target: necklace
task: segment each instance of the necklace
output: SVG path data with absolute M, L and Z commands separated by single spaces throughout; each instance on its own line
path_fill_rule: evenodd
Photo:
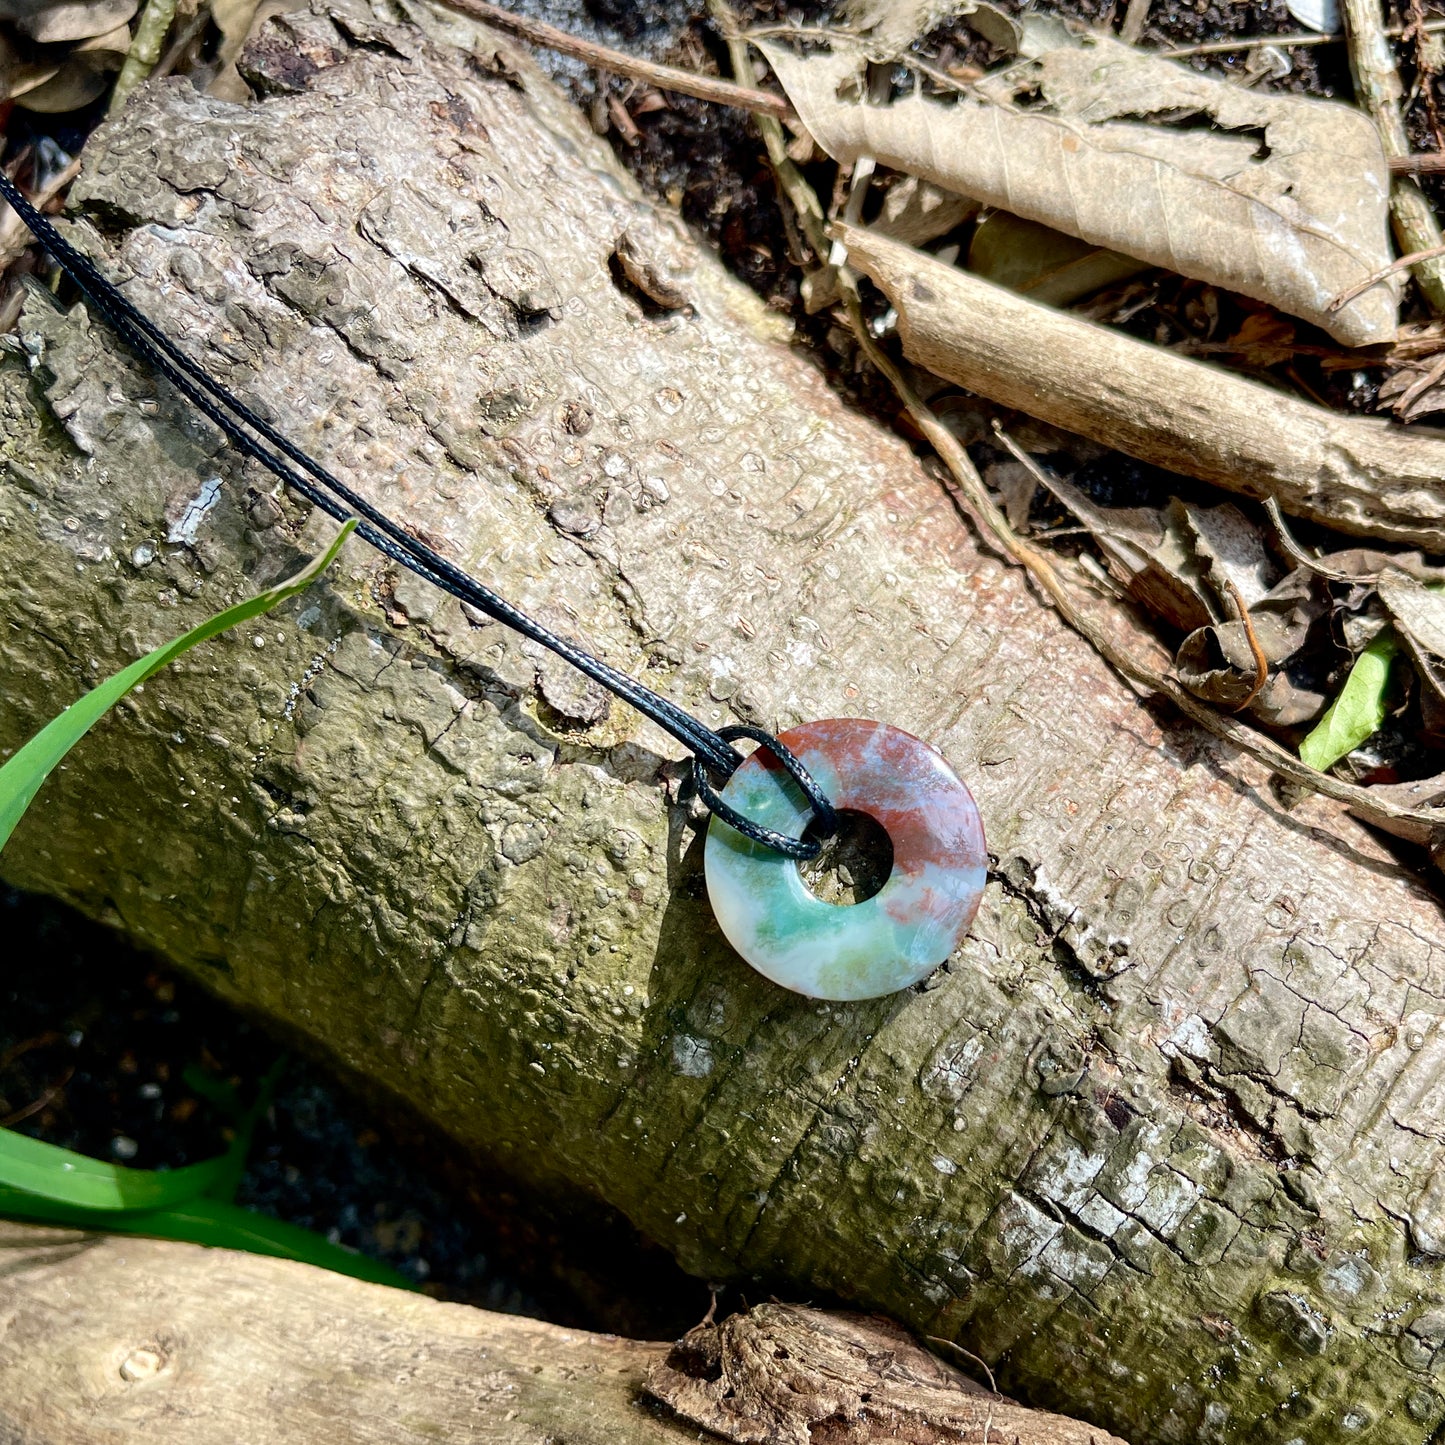
M 705 875 L 714 911 L 729 942 L 759 972 L 784 988 L 824 1000 L 855 1000 L 882 996 L 921 981 L 957 947 L 977 911 L 985 878 L 984 838 L 978 811 L 968 790 L 936 749 L 900 729 L 867 719 L 834 719 L 805 724 L 777 736 L 746 725 L 713 730 L 669 700 L 538 623 L 417 538 L 292 443 L 193 361 L 53 226 L 0 170 L 0 195 L 138 360 L 165 379 L 219 428 L 238 452 L 259 462 L 293 490 L 337 521 L 357 520 L 357 534 L 386 557 L 555 653 L 652 720 L 691 752 L 696 792 L 712 813 L 705 850 Z M 816 858 L 845 810 L 867 814 L 885 829 L 894 850 L 893 869 L 879 893 L 849 907 L 829 904 L 808 891 L 797 863 Z M 746 759 L 731 744 L 744 736 L 760 744 Z

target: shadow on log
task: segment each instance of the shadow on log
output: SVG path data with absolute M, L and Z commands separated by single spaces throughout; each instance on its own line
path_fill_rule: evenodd
M 245 65 L 259 99 L 225 104 L 172 79 L 142 90 L 88 147 L 72 230 L 138 302 L 305 447 L 505 594 L 714 724 L 877 716 L 937 743 L 977 793 L 997 862 L 971 938 L 925 986 L 869 1005 L 825 1006 L 774 990 L 727 949 L 703 896 L 696 817 L 679 797 L 677 749 L 634 717 L 358 546 L 290 611 L 186 658 L 95 731 L 41 798 L 3 856 L 11 882 L 59 893 L 418 1109 L 458 1142 L 539 1189 L 584 1183 L 700 1275 L 855 1301 L 980 1355 L 1010 1394 L 1095 1420 L 1136 1441 L 1276 1445 L 1307 1438 L 1421 1445 L 1445 1420 L 1435 1369 L 1444 1349 L 1445 934 L 1436 900 L 1365 831 L 1319 800 L 1285 811 L 1255 764 L 1141 704 L 972 537 L 904 442 L 845 409 L 763 306 L 630 184 L 612 156 L 521 56 L 470 28 L 405 8 L 304 14 L 273 23 Z M 0 737 L 12 747 L 86 686 L 313 551 L 327 529 L 231 453 L 85 315 L 35 295 L 0 369 Z M 642 306 L 631 278 L 652 276 L 687 307 Z

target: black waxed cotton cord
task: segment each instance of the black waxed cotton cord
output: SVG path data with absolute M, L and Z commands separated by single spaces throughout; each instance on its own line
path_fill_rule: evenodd
M 741 737 L 750 737 L 772 754 L 799 785 L 814 810 L 814 827 L 820 837 L 827 838 L 839 828 L 837 812 L 797 757 L 773 736 L 762 729 L 747 725 L 733 725 L 718 730 L 718 736 L 728 742 Z M 695 753 L 693 764 L 694 785 L 699 796 L 710 810 L 734 828 L 766 846 L 794 857 L 816 857 L 821 848 L 820 842 L 807 855 L 793 852 L 789 846 L 800 841 L 747 819 L 723 799 L 712 787 L 706 775 L 706 765 L 701 755 Z
M 239 452 L 255 460 L 336 521 L 358 517 L 357 534 L 376 550 L 462 601 L 554 652 L 649 718 L 692 752 L 699 795 L 709 808 L 744 836 L 797 860 L 817 857 L 821 843 L 793 838 L 750 821 L 724 802 L 708 782 L 707 772 L 728 778 L 744 761 L 730 740 L 746 735 L 768 748 L 800 786 L 816 814 L 816 831 L 827 837 L 836 829 L 836 812 L 800 761 L 773 736 L 760 729 L 742 726 L 713 730 L 664 697 L 542 626 L 415 537 L 412 533 L 353 491 L 239 400 L 205 370 L 185 356 L 159 327 L 129 302 L 86 256 L 75 250 L 0 169 L 0 194 L 126 345 L 142 361 L 162 376 L 223 432 Z

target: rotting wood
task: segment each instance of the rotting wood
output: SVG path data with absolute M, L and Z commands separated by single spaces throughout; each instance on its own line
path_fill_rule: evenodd
M 853 264 L 876 283 L 896 308 L 903 351 L 915 364 L 992 400 L 1155 464 L 1261 500 L 1272 495 L 1285 513 L 1325 524 L 1343 532 L 1445 551 L 1445 433 L 1383 419 L 1337 414 L 1205 362 L 1180 355 L 1027 299 L 859 227 L 835 226 Z
M 862 1445 L 874 1441 L 1017 1445 L 1125 1445 L 1115 1437 L 1070 1419 L 1022 1409 L 1016 1403 L 968 1380 L 887 1320 L 773 1303 L 694 1328 L 648 1371 L 648 1391 L 682 1417 L 737 1445 Z
M 813 1423 L 836 1445 L 899 1439 L 1023 1445 L 1124 1445 L 1091 1426 L 1019 1405 L 976 1386 L 887 1321 L 770 1304 L 692 1332 L 676 1346 L 626 1339 L 438 1301 L 331 1274 L 294 1262 L 139 1238 L 106 1238 L 0 1222 L 0 1271 L 5 1328 L 0 1334 L 0 1438 L 48 1445 L 110 1445 L 122 1438 L 158 1445 L 275 1445 L 344 1440 L 351 1445 L 428 1445 L 436 1439 L 514 1445 L 566 1440 L 571 1445 L 697 1445 L 700 1424 L 725 1440 L 808 1444 Z M 713 1400 L 706 1377 L 716 1370 L 737 1392 L 727 1401 Z
M 8 880 L 62 894 L 433 1119 L 457 1144 L 543 1190 L 592 1189 L 702 1277 L 874 1307 L 984 1359 L 1008 1393 L 1092 1419 L 1141 1445 L 1212 1435 L 1225 1445 L 1371 1433 L 1371 1445 L 1420 1445 L 1445 1419 L 1431 1360 L 1442 1336 L 1445 1191 L 1436 1181 L 1445 943 L 1438 901 L 1366 831 L 1319 798 L 1285 812 L 1256 763 L 1141 703 L 972 533 L 906 443 L 844 407 L 761 303 L 632 186 L 610 152 L 507 42 L 415 9 L 428 34 L 358 7 L 271 23 L 243 63 L 264 100 L 227 105 L 173 82 L 143 87 L 88 151 L 75 234 L 141 303 L 290 434 L 514 599 L 713 723 L 878 715 L 938 744 L 976 792 L 998 862 L 972 935 L 949 966 L 914 993 L 839 1009 L 780 994 L 727 950 L 710 916 L 674 749 L 621 708 L 578 707 L 509 639 L 357 548 L 294 608 L 157 678 L 72 754 L 2 856 Z M 284 570 L 316 541 L 304 511 L 227 453 L 84 313 L 34 293 L 0 373 L 0 738 L 10 747 L 94 678 Z M 613 271 L 620 236 L 676 282 L 690 306 L 652 315 Z M 189 544 L 171 531 L 198 493 L 215 499 Z

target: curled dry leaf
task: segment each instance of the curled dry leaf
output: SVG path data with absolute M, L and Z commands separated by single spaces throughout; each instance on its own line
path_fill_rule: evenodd
M 1329 300 L 1389 264 L 1388 171 L 1378 135 L 1368 118 L 1345 104 L 1247 91 L 1097 35 L 1042 49 L 951 101 L 915 92 L 878 105 L 867 101 L 866 56 L 858 49 L 800 56 L 781 43 L 763 41 L 761 47 L 799 116 L 822 149 L 844 164 L 865 156 L 1104 247 L 1255 297 L 1313 322 L 1347 345 L 1379 344 L 1394 337 L 1399 281 L 1393 274 L 1331 314 Z M 1161 125 L 1152 118 L 1173 113 L 1195 128 Z
M 1278 571 L 1267 551 L 1260 532 L 1234 503 L 1202 508 L 1173 498 L 1164 509 L 1099 507 L 1071 482 L 1040 472 L 1041 480 L 1090 532 L 1111 574 L 1137 602 L 1179 631 L 1195 632 L 1235 607 L 1238 597 L 1250 606 L 1270 598 Z
M 139 7 L 139 0 L 69 0 L 65 3 L 46 5 L 16 19 L 16 27 L 34 41 L 47 44 L 79 41 L 101 36 L 108 36 L 120 26 L 128 24 Z
M 1382 571 L 1378 584 L 1378 596 L 1390 616 L 1420 679 L 1421 687 L 1420 700 L 1423 730 L 1432 739 L 1445 735 L 1445 591 L 1434 590 L 1402 570 L 1393 567 Z
M 217 56 L 219 63 L 226 64 L 234 61 L 242 49 L 253 24 L 258 5 L 256 0 L 211 0 L 210 7 L 213 19 L 222 37 Z
M 60 64 L 16 69 L 12 77 L 10 95 L 20 107 L 37 113 L 64 114 L 88 105 L 104 93 L 112 74 L 122 68 L 131 38 L 129 27 L 123 23 L 110 32 L 84 41 L 73 49 Z
M 1256 525 L 1232 502 L 1205 508 L 1174 499 L 1163 509 L 1100 507 L 1071 482 L 1034 467 L 1012 465 L 1049 489 L 1087 528 L 1111 573 L 1134 601 L 1186 636 L 1175 658 L 1175 671 L 1184 687 L 1203 700 L 1232 710 L 1248 704 L 1251 713 L 1269 725 L 1293 726 L 1316 717 L 1328 699 L 1308 681 L 1309 665 L 1291 668 L 1315 623 L 1329 613 L 1329 601 L 1316 574 L 1301 565 L 1277 582 L 1278 570 Z M 1009 500 L 1008 485 L 1020 479 L 996 464 L 987 475 Z M 1250 627 L 1237 617 L 1219 623 L 1216 618 L 1237 612 L 1240 601 L 1249 608 Z M 1258 644 L 1270 669 L 1262 682 L 1253 644 Z
M 1445 410 L 1445 351 L 1441 351 L 1427 362 L 1412 362 L 1401 365 L 1386 375 L 1380 384 L 1378 399 L 1382 410 L 1386 405 L 1403 421 L 1413 421 L 1424 415 Z
M 238 72 L 236 62 L 249 38 L 258 32 L 267 18 L 296 7 L 288 0 L 235 0 L 208 0 L 213 22 L 221 34 L 221 42 L 217 49 L 216 60 L 217 71 L 208 88 L 210 94 L 224 100 L 243 101 L 250 95 L 249 88 Z
M 1063 306 L 1114 283 L 1134 277 L 1149 268 L 1147 264 L 1004 211 L 988 212 L 975 228 L 968 252 L 967 267 L 974 273 L 1048 305 Z
M 1295 726 L 1317 717 L 1328 700 L 1323 692 L 1292 674 L 1290 664 L 1303 650 L 1312 627 L 1329 613 L 1329 603 L 1316 579 L 1305 568 L 1297 568 L 1249 607 L 1250 626 L 1271 670 L 1267 682 L 1260 686 L 1255 656 L 1243 621 L 1236 619 L 1198 629 L 1183 640 L 1176 659 L 1176 671 L 1183 685 L 1201 699 L 1232 709 L 1249 702 L 1248 711 L 1269 726 Z

